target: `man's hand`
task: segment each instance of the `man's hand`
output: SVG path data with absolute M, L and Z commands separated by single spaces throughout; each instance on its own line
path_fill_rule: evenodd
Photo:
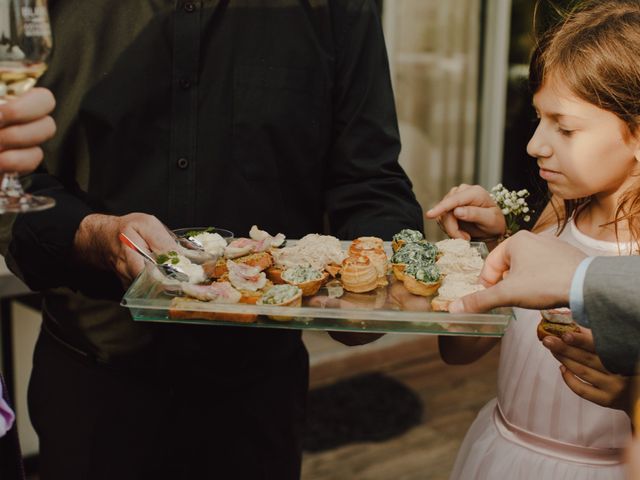
M 35 169 L 43 159 L 43 152 L 39 145 L 49 139 L 55 134 L 56 128 L 55 122 L 50 115 L 55 106 L 55 99 L 49 90 L 42 88 L 34 88 L 23 95 L 0 105 L 0 172 L 11 172 L 26 173 Z
M 464 297 L 450 304 L 450 313 L 471 312 L 484 312 L 500 306 L 515 306 L 532 309 L 543 309 L 568 305 L 570 289 L 573 276 L 579 264 L 586 256 L 583 252 L 568 244 L 557 239 L 522 231 L 502 243 L 487 257 L 480 279 L 487 289 Z
M 630 409 L 630 390 L 632 377 L 626 377 L 610 373 L 603 365 L 595 351 L 595 347 L 591 330 L 581 327 L 581 331 L 564 334 L 562 340 L 553 336 L 548 336 L 543 339 L 543 345 L 550 350 L 556 359 L 562 364 L 560 367 L 563 378 L 568 387 L 575 393 L 585 399 L 602 406 L 626 411 L 628 414 Z
M 172 250 L 177 250 L 177 245 L 165 227 L 156 217 L 140 213 L 133 213 L 121 217 L 96 214 L 89 215 L 82 221 L 76 234 L 74 241 L 75 255 L 77 260 L 99 269 L 112 270 L 118 274 L 124 286 L 128 286 L 144 267 L 144 261 L 142 257 L 119 241 L 118 236 L 121 232 L 128 236 L 135 243 L 151 252 L 160 253 Z

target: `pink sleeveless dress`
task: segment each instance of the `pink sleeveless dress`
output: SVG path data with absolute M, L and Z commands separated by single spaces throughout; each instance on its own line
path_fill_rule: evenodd
M 610 480 L 625 479 L 625 468 L 622 462 L 623 449 L 631 438 L 630 420 L 624 412 L 598 406 L 574 394 L 565 384 L 559 370 L 559 363 L 537 338 L 536 329 L 541 317 L 539 311 L 515 309 L 516 320 L 512 321 L 502 341 L 498 381 L 498 397 L 483 407 L 467 433 L 459 452 L 450 479 L 455 480 Z M 570 223 L 559 237 L 590 255 L 613 255 L 629 253 L 628 246 L 609 242 L 598 241 L 586 236 Z M 544 235 L 553 235 L 551 230 Z

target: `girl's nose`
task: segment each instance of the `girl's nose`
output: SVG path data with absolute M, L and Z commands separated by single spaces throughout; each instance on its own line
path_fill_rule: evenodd
M 549 143 L 547 142 L 542 134 L 540 124 L 535 131 L 527 146 L 527 152 L 531 157 L 538 158 L 546 158 L 552 156 L 553 151 Z

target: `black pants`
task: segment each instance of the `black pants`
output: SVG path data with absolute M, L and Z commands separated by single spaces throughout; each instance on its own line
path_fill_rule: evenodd
M 148 377 L 120 368 L 116 369 L 90 362 L 62 346 L 47 333 L 42 332 L 37 343 L 29 392 L 29 405 L 32 422 L 40 438 L 40 480 L 164 479 L 279 480 L 299 479 L 301 452 L 300 438 L 304 416 L 308 375 L 308 358 L 303 346 L 281 366 L 240 387 L 228 383 L 216 384 L 215 380 L 203 380 L 194 385 L 193 376 L 171 374 Z

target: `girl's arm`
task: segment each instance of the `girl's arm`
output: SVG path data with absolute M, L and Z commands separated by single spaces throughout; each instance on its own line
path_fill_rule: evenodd
M 471 363 L 479 359 L 499 343 L 500 338 L 474 337 L 439 336 L 438 341 L 440 356 L 445 363 L 452 365 L 462 365 Z

